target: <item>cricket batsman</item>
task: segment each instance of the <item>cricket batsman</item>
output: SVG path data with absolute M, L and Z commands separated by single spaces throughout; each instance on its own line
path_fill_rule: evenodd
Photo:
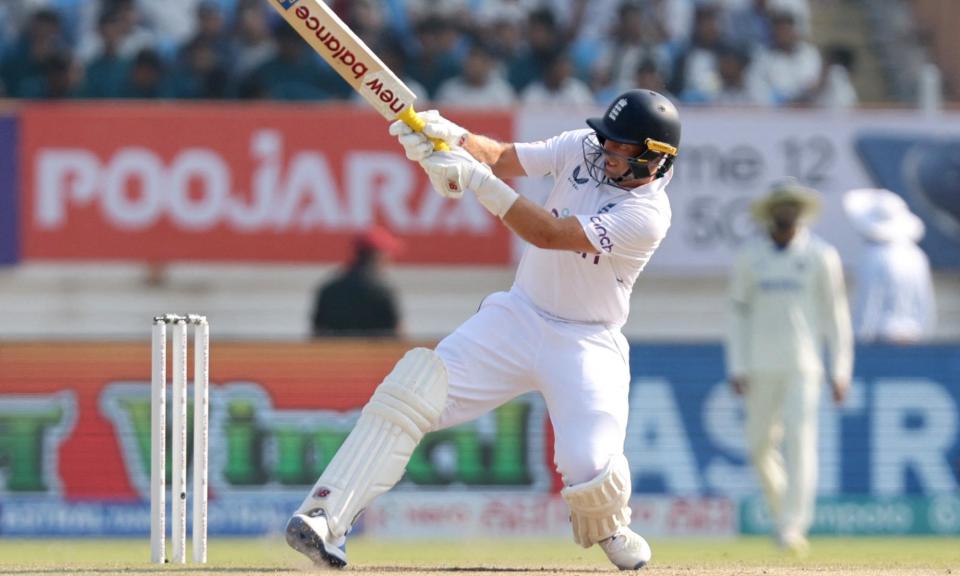
M 537 392 L 544 397 L 555 435 L 555 462 L 566 486 L 560 492 L 569 507 L 574 541 L 585 548 L 598 543 L 613 564 L 622 569 L 640 569 L 652 558 L 649 544 L 630 528 L 631 472 L 623 452 L 629 405 L 629 349 L 620 329 L 627 319 L 632 287 L 670 227 L 671 211 L 667 193 L 680 140 L 681 125 L 677 109 L 666 97 L 649 90 L 630 90 L 615 98 L 602 117 L 588 118 L 586 127 L 534 143 L 503 143 L 470 132 L 432 111 L 418 115 L 425 123 L 422 134 L 397 121 L 390 128 L 411 160 L 421 163 L 439 194 L 456 199 L 469 192 L 496 218 L 530 244 L 523 255 L 512 288 L 487 296 L 476 313 L 433 349 L 414 348 L 397 363 L 363 409 L 359 421 L 287 525 L 287 543 L 320 565 L 345 566 L 344 538 L 358 515 L 373 499 L 391 488 L 401 478 L 412 452 L 425 433 L 470 421 L 527 392 Z M 550 175 L 555 182 L 543 206 L 518 194 L 502 179 Z M 429 138 L 442 140 L 451 150 L 438 152 Z
M 820 353 L 826 343 L 829 361 L 829 379 L 836 404 L 843 402 L 850 384 L 852 365 L 852 330 L 840 259 L 835 249 L 805 227 L 819 210 L 818 194 L 792 180 L 776 184 L 767 196 L 752 204 L 752 215 L 765 232 L 742 248 L 735 263 L 730 284 L 730 324 L 726 342 L 726 358 L 729 381 L 734 393 L 744 398 L 746 410 L 746 435 L 751 459 L 756 469 L 770 510 L 776 522 L 776 537 L 781 548 L 803 555 L 808 550 L 807 533 L 812 522 L 817 480 L 817 415 L 824 368 Z

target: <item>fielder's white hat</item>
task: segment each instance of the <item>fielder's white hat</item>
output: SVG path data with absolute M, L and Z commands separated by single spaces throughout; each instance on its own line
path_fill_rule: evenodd
M 889 242 L 899 240 L 907 240 L 915 242 L 921 239 L 925 232 L 925 227 L 921 219 L 912 213 L 901 196 L 889 190 L 883 189 L 856 189 L 846 192 L 843 198 L 843 205 L 846 213 L 854 228 L 867 239 L 877 242 Z

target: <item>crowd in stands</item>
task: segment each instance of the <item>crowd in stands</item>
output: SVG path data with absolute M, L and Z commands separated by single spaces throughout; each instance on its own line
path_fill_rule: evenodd
M 635 87 L 656 89 L 686 104 L 850 106 L 858 100 L 849 77 L 853 53 L 841 47 L 818 47 L 810 43 L 810 11 L 807 0 L 328 0 L 345 21 L 422 98 L 444 106 L 579 105 L 607 104 L 612 94 Z M 263 0 L 20 0 L 0 3 L 0 97 L 30 99 L 95 98 L 262 99 L 318 101 L 355 98 L 350 89 Z

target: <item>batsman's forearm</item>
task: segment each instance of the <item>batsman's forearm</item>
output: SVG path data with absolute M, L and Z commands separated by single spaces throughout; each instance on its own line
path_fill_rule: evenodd
M 525 172 L 520 164 L 514 145 L 510 143 L 503 143 L 485 136 L 469 133 L 463 146 L 474 158 L 488 165 L 496 176 L 502 179 L 525 176 Z
M 502 222 L 523 239 L 536 247 L 544 249 L 567 250 L 588 253 L 594 253 L 595 249 L 586 236 L 577 218 L 573 217 L 556 218 L 540 206 L 525 198 L 519 196 L 502 218 Z

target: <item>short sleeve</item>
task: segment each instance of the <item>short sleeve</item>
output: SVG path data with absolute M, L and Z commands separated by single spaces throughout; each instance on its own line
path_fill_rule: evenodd
M 607 213 L 577 216 L 588 238 L 598 252 L 633 259 L 644 259 L 649 257 L 652 251 L 656 249 L 666 234 L 670 224 L 669 216 L 663 213 L 655 206 L 642 204 L 625 206 Z
M 527 143 L 516 143 L 515 148 L 519 160 L 527 176 L 538 177 L 560 174 L 565 157 L 572 152 L 578 152 L 582 154 L 582 140 L 592 131 L 588 130 L 576 130 L 562 133 L 549 139 Z

